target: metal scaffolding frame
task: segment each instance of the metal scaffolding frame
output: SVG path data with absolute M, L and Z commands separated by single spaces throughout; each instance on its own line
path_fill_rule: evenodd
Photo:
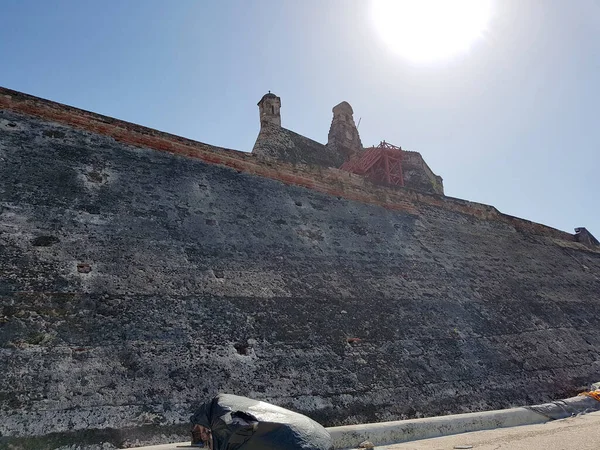
M 385 184 L 395 186 L 404 186 L 404 179 L 402 163 L 403 155 L 401 147 L 395 146 L 382 140 L 378 146 L 365 149 L 365 151 L 343 164 L 339 169 L 363 176 L 378 184 Z

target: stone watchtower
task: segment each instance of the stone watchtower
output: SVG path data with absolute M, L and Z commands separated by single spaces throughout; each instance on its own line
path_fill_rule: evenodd
M 277 96 L 269 91 L 269 93 L 265 94 L 258 103 L 260 116 L 260 121 L 261 127 L 267 124 L 272 124 L 277 126 L 281 126 L 281 118 L 280 114 L 281 102 L 280 97 Z
M 347 160 L 363 149 L 359 134 L 353 118 L 353 110 L 349 103 L 344 101 L 333 107 L 333 118 L 329 133 L 327 146 L 342 154 L 346 160 Z

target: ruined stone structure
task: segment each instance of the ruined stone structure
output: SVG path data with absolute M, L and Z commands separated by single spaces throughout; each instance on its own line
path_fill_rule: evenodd
M 343 154 L 346 161 L 363 150 L 358 130 L 354 122 L 352 106 L 344 101 L 337 105 L 333 109 L 333 118 L 329 133 L 327 146 L 333 148 L 339 153 Z
M 185 441 L 189 414 L 198 403 L 220 391 L 254 397 L 302 412 L 327 425 L 386 420 L 507 407 L 566 397 L 600 376 L 600 317 L 598 313 L 600 285 L 600 249 L 585 231 L 573 234 L 500 213 L 493 207 L 418 190 L 370 185 L 361 177 L 335 169 L 333 150 L 267 121 L 261 128 L 254 154 L 224 149 L 0 88 L 0 408 L 0 448 L 56 448 L 71 444 Z
M 281 101 L 279 97 L 269 92 L 262 97 L 258 104 L 259 107 L 261 127 L 269 124 L 277 126 L 281 126 L 281 117 L 280 115 Z
M 420 153 L 411 151 L 404 150 L 404 154 L 403 163 L 405 182 L 407 186 L 413 189 L 425 192 L 443 194 L 443 182 L 442 177 L 434 174 L 425 161 Z
M 282 127 L 280 112 L 281 102 L 279 97 L 269 92 L 262 97 L 258 104 L 260 117 L 260 130 L 252 153 L 265 160 L 313 166 L 330 167 L 339 168 L 346 159 L 345 155 L 333 146 L 326 146 Z
M 263 159 L 273 161 L 307 165 L 328 168 L 339 168 L 347 161 L 362 153 L 364 149 L 353 116 L 353 110 L 349 103 L 344 101 L 335 106 L 332 111 L 333 117 L 326 146 L 282 127 L 280 114 L 281 100 L 274 94 L 269 92 L 258 102 L 261 128 L 252 152 Z M 420 153 L 412 151 L 404 151 L 405 188 L 411 189 L 434 194 L 443 194 L 443 184 L 442 177 L 435 175 L 426 163 Z

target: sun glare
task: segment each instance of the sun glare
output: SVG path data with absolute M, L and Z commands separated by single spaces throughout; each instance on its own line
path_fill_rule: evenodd
M 491 16 L 491 0 L 372 0 L 372 12 L 374 23 L 385 43 L 402 56 L 416 62 L 429 62 L 446 59 L 469 50 L 475 42 L 483 36 Z

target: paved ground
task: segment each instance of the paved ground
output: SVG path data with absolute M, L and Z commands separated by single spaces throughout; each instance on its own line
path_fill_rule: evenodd
M 600 450 L 600 412 L 581 416 L 534 425 L 467 433 L 388 446 L 376 447 L 380 450 L 448 450 L 464 448 L 471 448 L 475 450 Z
M 590 414 L 541 424 L 467 433 L 456 435 L 387 446 L 376 447 L 377 450 L 452 450 L 457 449 L 492 450 L 600 450 L 600 412 Z M 145 447 L 144 450 L 176 450 L 178 445 L 186 445 L 184 443 Z

